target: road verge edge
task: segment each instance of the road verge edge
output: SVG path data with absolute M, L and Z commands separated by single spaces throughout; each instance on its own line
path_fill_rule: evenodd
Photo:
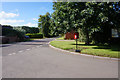
M 48 44 L 49 46 L 50 47 L 57 50 L 64 52 L 71 53 L 72 54 L 84 56 L 96 58 L 102 59 L 106 59 L 115 60 L 119 61 L 120 59 L 119 58 L 115 58 L 105 57 L 97 56 L 85 54 L 81 54 L 76 52 L 71 52 L 67 50 L 65 50 L 58 48 L 55 47 L 50 44 L 51 40 Z

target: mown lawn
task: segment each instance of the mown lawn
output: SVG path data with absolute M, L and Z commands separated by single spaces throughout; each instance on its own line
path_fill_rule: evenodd
M 64 40 L 64 36 L 57 38 L 57 40 Z
M 85 43 L 83 42 L 78 42 L 78 49 L 81 50 L 81 53 L 92 55 L 100 56 L 109 57 L 116 58 L 120 58 L 120 55 L 117 54 L 120 54 L 119 45 L 114 45 L 110 46 L 106 45 L 95 45 L 91 44 L 89 45 L 85 45 Z M 76 41 L 52 41 L 50 44 L 55 47 L 60 48 L 66 50 L 72 50 L 70 49 L 75 50 L 75 45 L 76 47 L 75 42 Z

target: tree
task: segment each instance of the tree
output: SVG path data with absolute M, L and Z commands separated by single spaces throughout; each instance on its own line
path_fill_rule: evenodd
M 81 11 L 81 17 L 82 15 L 81 19 L 82 17 L 81 22 L 81 26 L 83 27 L 81 27 L 83 30 L 86 37 L 86 39 L 85 44 L 89 44 L 90 43 L 89 36 L 92 30 L 93 29 L 98 28 L 98 27 L 100 20 L 100 16 L 99 18 L 100 13 L 101 9 L 100 11 L 100 6 L 102 5 L 101 3 L 91 2 L 86 2 L 85 6 L 87 7 L 83 8 L 85 9 Z M 97 5 L 101 5 L 99 6 Z
M 53 18 L 55 19 L 57 27 L 58 27 L 58 29 L 61 33 L 65 33 L 70 31 L 73 30 L 78 30 L 76 29 L 80 28 L 80 21 L 81 17 L 80 19 L 81 15 L 80 14 L 81 10 L 83 10 L 85 6 L 85 3 L 71 2 L 54 2 L 53 9 L 55 10 L 54 14 L 53 12 L 54 16 Z
M 51 21 L 50 17 L 51 17 L 49 13 L 47 11 L 46 15 L 40 15 L 39 18 L 40 16 L 38 23 L 39 21 L 39 27 L 42 27 L 42 31 L 45 37 L 50 37 L 50 19 Z
M 84 33 L 86 37 L 86 39 L 85 43 L 88 44 L 90 43 L 90 36 L 92 33 L 100 31 L 101 32 L 106 33 L 104 32 L 108 33 L 105 35 L 107 36 L 106 38 L 108 41 L 108 37 L 109 39 L 111 32 L 110 34 L 111 27 L 117 28 L 120 27 L 120 23 L 119 25 L 120 20 L 119 17 L 120 17 L 119 12 L 120 14 L 120 10 L 119 11 L 115 11 L 113 8 L 113 2 L 83 2 L 85 3 L 81 2 L 54 2 L 53 9 L 55 10 L 53 14 L 55 15 L 53 17 L 58 30 L 60 33 L 64 33 L 68 32 L 72 30 L 77 31 L 80 27 Z M 119 2 L 118 4 L 120 4 Z M 120 7 L 118 8 L 120 9 Z

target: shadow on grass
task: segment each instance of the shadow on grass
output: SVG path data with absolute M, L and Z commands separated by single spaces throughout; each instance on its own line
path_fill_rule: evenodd
M 42 44 L 19 44 L 22 45 L 44 45 Z
M 112 51 L 120 51 L 120 46 L 118 45 L 101 45 L 89 44 L 90 45 L 82 44 L 77 44 L 80 48 L 84 49 L 88 49 L 88 46 L 92 46 L 89 48 L 96 49 L 108 49 Z M 91 47 L 93 46 L 98 46 L 96 47 Z M 77 45 L 75 44 L 70 44 L 73 45 Z M 80 46 L 84 46 L 84 47 L 80 47 Z M 85 47 L 85 46 L 86 46 L 87 47 Z
M 120 45 L 112 45 L 111 48 L 112 51 L 120 51 Z
M 97 46 L 93 44 L 85 45 L 87 44 L 85 44 L 76 44 L 79 46 Z M 75 44 L 70 44 L 73 45 L 77 45 Z

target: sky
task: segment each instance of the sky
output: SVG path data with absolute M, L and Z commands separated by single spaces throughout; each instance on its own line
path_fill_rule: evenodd
M 52 10 L 53 6 L 53 3 L 51 2 L 2 2 L 2 10 L 0 10 L 0 24 L 4 25 L 19 26 L 24 26 L 37 27 L 38 25 L 38 21 L 39 15 L 45 15 L 47 12 L 52 13 L 53 13 L 53 8 Z

